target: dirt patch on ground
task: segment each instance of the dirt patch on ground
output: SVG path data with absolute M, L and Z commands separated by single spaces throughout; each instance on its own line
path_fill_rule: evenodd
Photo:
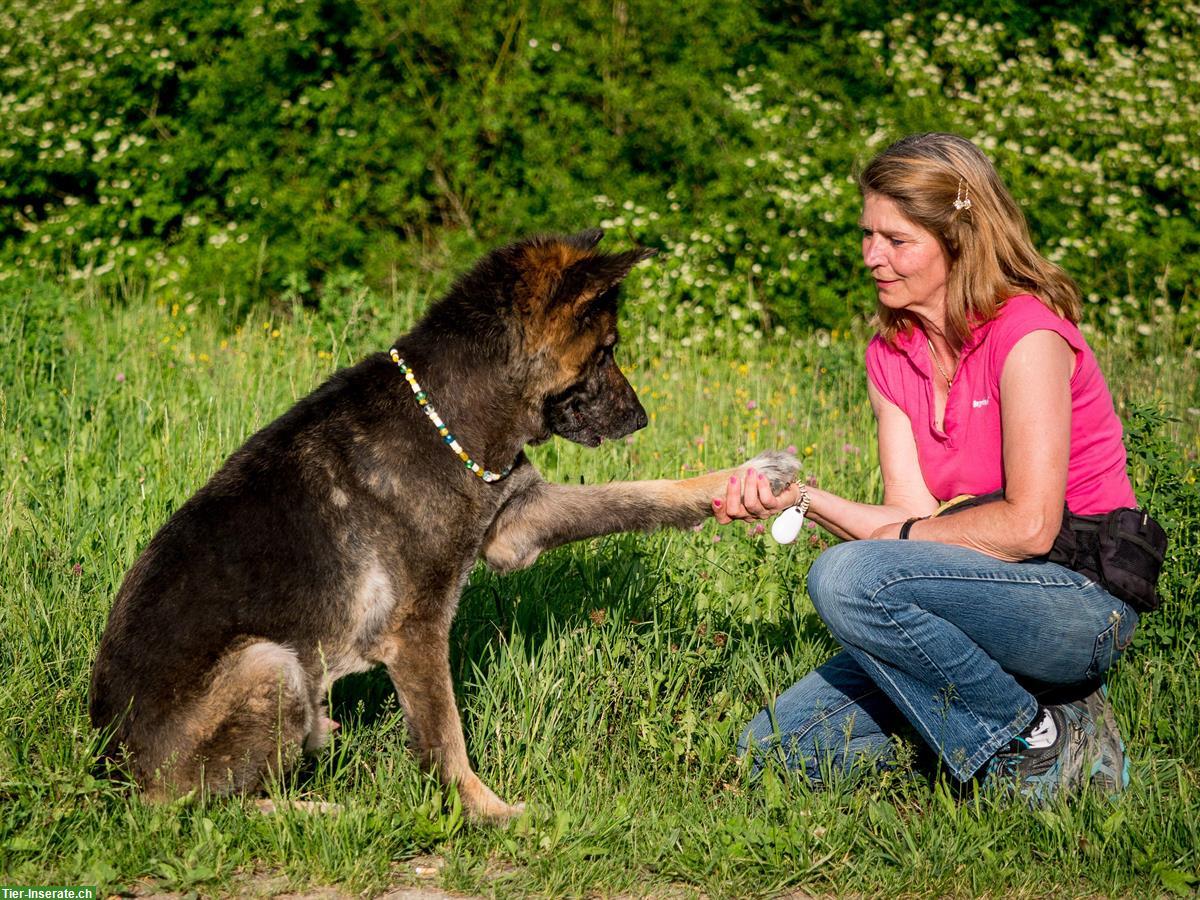
M 381 892 L 370 895 L 369 900 L 485 900 L 488 895 L 468 894 L 444 890 L 434 884 L 447 864 L 444 858 L 432 855 L 423 855 L 397 863 L 392 873 L 397 884 Z M 201 891 L 200 896 L 255 898 L 262 900 L 368 900 L 363 894 L 350 892 L 335 886 L 320 886 L 301 891 L 292 891 L 288 877 L 277 871 L 248 872 L 225 891 L 214 894 Z M 648 893 L 614 895 L 614 900 L 706 900 L 707 896 L 686 885 L 669 885 Z M 153 898 L 157 900 L 195 900 L 196 893 L 165 892 L 157 890 L 152 882 L 143 880 L 115 897 Z M 804 892 L 794 892 L 779 896 L 779 900 L 816 900 L 815 896 Z M 512 866 L 500 866 L 491 875 L 498 879 L 513 871 Z
M 243 873 L 229 888 L 216 892 L 199 891 L 201 897 L 222 897 L 257 898 L 275 900 L 365 900 L 364 894 L 351 892 L 335 886 L 319 886 L 300 891 L 293 890 L 289 878 L 280 872 L 261 871 Z M 443 890 L 433 884 L 446 864 L 443 858 L 435 856 L 415 857 L 397 865 L 393 873 L 398 884 L 382 892 L 370 895 L 370 900 L 485 900 L 481 895 L 465 894 Z M 197 892 L 162 891 L 151 879 L 135 882 L 128 890 L 109 896 L 113 898 L 125 897 L 148 898 L 155 900 L 195 900 Z

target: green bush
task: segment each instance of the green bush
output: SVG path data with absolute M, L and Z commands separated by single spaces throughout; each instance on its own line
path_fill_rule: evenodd
M 10 214 L 0 218 L 0 280 L 32 267 L 72 280 L 123 278 L 145 283 L 169 301 L 229 299 L 240 305 L 282 293 L 317 299 L 333 274 L 360 273 L 374 289 L 410 277 L 435 290 L 483 248 L 535 230 L 573 229 L 602 220 L 619 236 L 667 251 L 634 285 L 647 324 L 695 340 L 751 338 L 792 326 L 843 327 L 872 304 L 857 264 L 855 167 L 891 140 L 912 130 L 951 129 L 981 142 L 1023 201 L 1041 245 L 1081 280 L 1095 325 L 1131 317 L 1148 330 L 1157 315 L 1194 318 L 1200 251 L 1200 157 L 1192 139 L 1200 93 L 1200 5 L 1075 3 L 1055 21 L 1017 0 L 985 2 L 967 20 L 946 1 L 889 22 L 890 7 L 867 0 L 754 5 L 722 0 L 683 5 L 650 0 L 530 8 L 497 2 L 406 4 L 336 0 L 134 0 L 14 0 L 0 15 L 0 196 Z
M 701 224 L 689 232 L 653 212 L 667 203 L 650 201 L 630 218 L 616 207 L 611 222 L 639 242 L 666 245 L 668 263 L 651 272 L 658 295 L 671 297 L 680 320 L 702 308 L 693 337 L 701 340 L 713 319 L 756 338 L 771 323 L 831 327 L 874 305 L 860 270 L 855 225 L 859 202 L 853 173 L 874 153 L 903 133 L 946 129 L 972 138 L 987 151 L 1024 207 L 1039 247 L 1078 279 L 1088 301 L 1089 324 L 1110 327 L 1131 319 L 1143 336 L 1181 314 L 1185 332 L 1195 333 L 1200 275 L 1200 218 L 1190 197 L 1200 196 L 1200 156 L 1193 139 L 1200 85 L 1191 75 L 1200 59 L 1200 4 L 1144 20 L 1136 43 L 1121 44 L 1102 34 L 1088 51 L 1084 35 L 1073 24 L 1057 23 L 1049 50 L 1030 38 L 1018 40 L 1013 56 L 1002 52 L 1009 40 L 1005 28 L 943 13 L 923 32 L 909 15 L 857 36 L 857 57 L 843 61 L 865 95 L 857 98 L 820 87 L 780 64 L 766 69 L 744 68 L 724 90 L 757 142 L 725 167 L 722 178 L 707 187 L 704 216 L 696 206 L 679 214 Z

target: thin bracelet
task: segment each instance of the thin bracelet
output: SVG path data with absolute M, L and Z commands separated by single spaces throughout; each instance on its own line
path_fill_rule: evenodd
M 909 539 L 909 534 L 914 523 L 928 517 L 913 517 L 906 520 L 901 526 L 899 532 L 899 540 L 905 540 Z

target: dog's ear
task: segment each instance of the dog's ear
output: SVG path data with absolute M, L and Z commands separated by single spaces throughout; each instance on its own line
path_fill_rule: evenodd
M 575 248 L 585 251 L 590 251 L 594 250 L 604 236 L 603 230 L 599 228 L 587 229 L 565 238 L 564 242 Z
M 514 275 L 513 304 L 519 312 L 527 314 L 535 310 L 550 310 L 560 296 L 564 279 L 574 263 L 591 257 L 594 249 L 603 236 L 603 232 L 596 227 L 571 235 L 536 235 L 499 250 Z
M 608 295 L 611 289 L 621 282 L 638 263 L 657 255 L 657 251 L 649 248 L 638 249 L 612 254 L 599 254 L 588 256 L 575 262 L 564 271 L 561 282 L 555 295 L 554 304 L 569 303 L 577 317 L 586 316 L 596 301 Z

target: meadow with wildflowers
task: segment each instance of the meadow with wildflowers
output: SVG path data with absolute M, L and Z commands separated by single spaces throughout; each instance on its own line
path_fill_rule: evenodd
M 1162 611 L 1145 620 L 1110 686 L 1129 747 L 1133 785 L 1117 802 L 1094 796 L 1035 812 L 910 767 L 836 780 L 823 792 L 775 771 L 751 782 L 733 752 L 740 730 L 764 701 L 835 652 L 804 591 L 805 571 L 826 541 L 815 529 L 787 548 L 745 526 L 600 539 L 554 551 L 528 571 L 500 577 L 480 567 L 469 581 L 452 640 L 454 673 L 472 756 L 482 776 L 505 796 L 529 800 L 529 811 L 506 830 L 465 824 L 458 802 L 421 773 L 405 748 L 404 724 L 383 671 L 342 680 L 332 690 L 333 713 L 343 724 L 331 747 L 269 792 L 281 808 L 290 799 L 336 801 L 338 814 L 258 813 L 248 799 L 147 806 L 123 783 L 96 776 L 97 739 L 87 720 L 87 682 L 96 645 L 120 579 L 152 534 L 241 441 L 342 365 L 384 347 L 429 301 L 423 294 L 347 292 L 336 309 L 260 309 L 242 318 L 216 306 L 182 305 L 145 293 L 115 297 L 95 289 L 70 293 L 50 284 L 0 296 L 0 456 L 5 462 L 0 507 L 0 666 L 0 883 L 90 883 L 107 891 L 268 894 L 326 885 L 368 896 L 402 883 L 489 895 L 775 896 L 795 889 L 818 894 L 1085 896 L 1189 892 L 1200 874 L 1200 650 L 1197 644 L 1200 532 L 1200 369 L 1182 334 L 1159 329 L 1135 349 L 1130 333 L 1096 337 L 1094 343 L 1126 422 L 1135 486 L 1173 536 Z M 868 332 L 860 325 L 715 353 L 666 341 L 636 324 L 655 294 L 630 291 L 621 358 L 650 415 L 649 429 L 593 451 L 557 439 L 533 452 L 547 478 L 565 482 L 682 476 L 731 463 L 768 446 L 796 450 L 810 479 L 851 497 L 877 497 L 881 489 L 861 360 Z
M 1200 212 L 1200 5 L 1079 0 L 1047 16 L 1036 2 L 934 0 L 899 18 L 886 0 L 808 0 L 803 5 L 623 0 L 552 10 L 498 2 L 399 4 L 327 0 L 13 0 L 0 8 L 0 636 L 0 884 L 94 884 L 109 894 L 266 895 L 324 886 L 367 897 L 401 884 L 494 896 L 1187 895 L 1200 887 Z M 854 168 L 896 136 L 935 127 L 979 141 L 1023 203 L 1039 245 L 1078 279 L 1086 299 L 1085 327 L 1125 423 L 1135 490 L 1172 536 L 1160 611 L 1144 620 L 1109 685 L 1131 758 L 1132 787 L 1116 801 L 1091 795 L 1034 812 L 911 765 L 833 780 L 824 791 L 775 770 L 752 782 L 733 751 L 740 731 L 761 705 L 836 650 L 805 594 L 805 572 L 828 538 L 814 528 L 784 548 L 757 526 L 610 537 L 556 550 L 522 573 L 473 573 L 454 629 L 452 666 L 472 758 L 485 781 L 530 809 L 506 830 L 470 827 L 456 799 L 416 769 L 390 682 L 381 671 L 340 681 L 330 699 L 342 727 L 330 747 L 269 791 L 280 811 L 266 816 L 241 799 L 145 806 L 124 782 L 98 777 L 86 698 L 89 669 L 116 588 L 148 539 L 242 441 L 338 369 L 387 346 L 480 251 L 528 232 L 603 225 L 608 244 L 661 250 L 627 280 L 620 359 L 651 417 L 649 429 L 592 451 L 558 439 L 531 452 L 547 479 L 564 482 L 687 476 L 781 447 L 802 457 L 806 477 L 849 497 L 874 500 L 882 492 L 862 363 L 873 297 L 860 272 Z M 286 800 L 334 801 L 336 814 L 305 815 Z

